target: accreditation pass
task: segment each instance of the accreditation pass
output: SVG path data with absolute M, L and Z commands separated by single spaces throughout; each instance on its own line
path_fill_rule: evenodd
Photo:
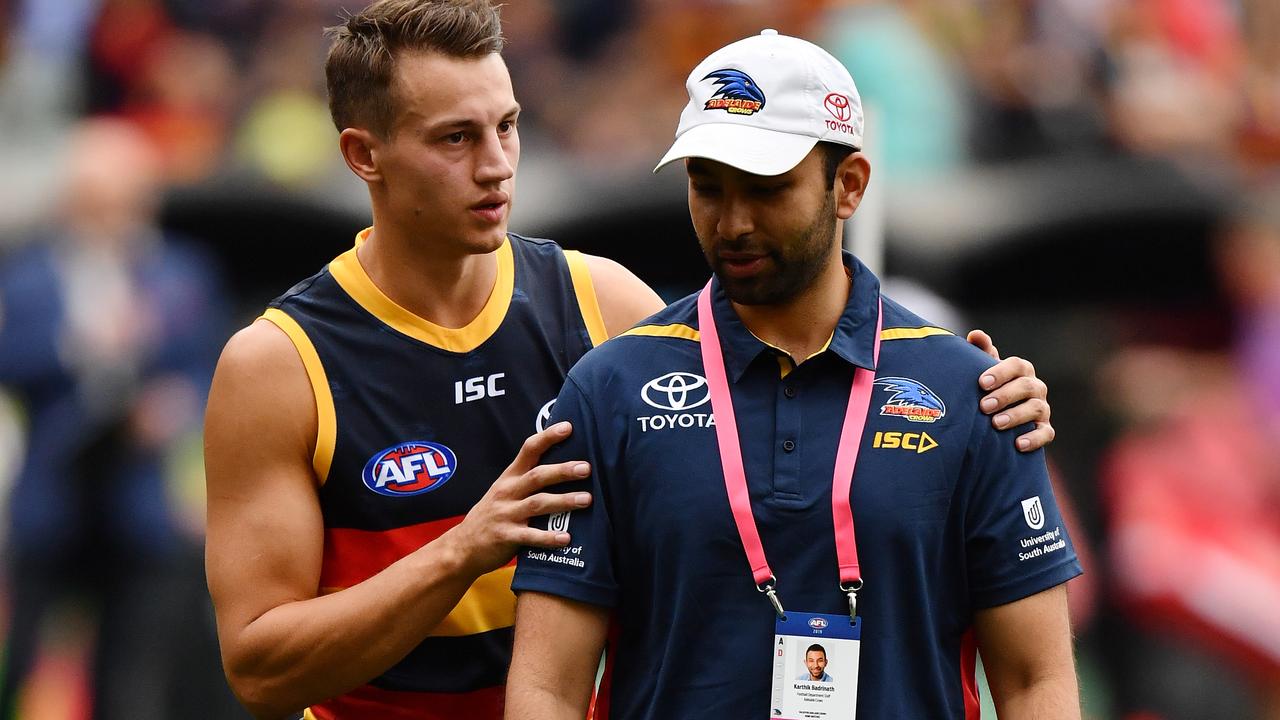
M 785 618 L 777 619 L 773 650 L 774 655 L 770 718 L 777 720 L 806 720 L 829 719 L 851 720 L 855 717 L 861 628 L 861 617 L 851 624 L 849 615 L 809 614 L 788 611 Z

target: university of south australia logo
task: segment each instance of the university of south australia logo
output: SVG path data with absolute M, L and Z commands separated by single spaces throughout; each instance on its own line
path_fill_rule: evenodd
M 1039 530 L 1043 528 L 1045 523 L 1045 518 L 1040 496 L 1034 496 L 1027 499 L 1023 499 L 1021 503 L 1026 524 L 1033 530 Z
M 367 488 L 378 494 L 389 497 L 403 497 L 417 495 L 439 489 L 455 474 L 457 467 L 457 457 L 451 449 L 441 444 L 427 441 L 407 441 L 382 450 L 371 458 L 363 469 L 362 479 Z

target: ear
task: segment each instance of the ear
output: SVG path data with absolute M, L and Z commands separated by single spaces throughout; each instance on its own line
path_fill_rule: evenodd
M 837 216 L 842 220 L 848 220 L 854 213 L 859 205 L 869 181 L 871 170 L 870 163 L 861 151 L 856 151 L 843 159 L 837 169 L 834 187 L 836 199 Z
M 368 130 L 361 128 L 346 128 L 339 135 L 339 147 L 344 160 L 351 171 L 367 183 L 381 182 L 382 176 L 378 161 L 378 150 L 381 144 L 381 139 Z

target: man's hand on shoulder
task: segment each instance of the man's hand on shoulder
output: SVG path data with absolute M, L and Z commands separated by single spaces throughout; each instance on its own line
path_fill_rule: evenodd
M 999 430 L 1014 427 L 1030 422 L 1035 422 L 1035 429 L 1017 438 L 1016 445 L 1020 451 L 1031 452 L 1052 442 L 1057 433 L 1050 422 L 1051 408 L 1047 400 L 1048 386 L 1037 377 L 1032 363 L 1016 356 L 1002 359 L 990 336 L 982 330 L 972 330 L 967 334 L 966 340 L 999 362 L 980 376 L 978 385 L 989 393 L 980 400 L 981 411 L 992 416 L 992 425 Z
M 587 478 L 590 472 L 590 464 L 580 461 L 569 461 L 557 464 L 538 465 L 541 456 L 572 433 L 571 423 L 561 422 L 528 438 L 513 461 L 458 526 L 446 533 L 454 555 L 466 571 L 477 576 L 500 567 L 509 562 L 521 546 L 556 548 L 567 546 L 570 540 L 568 533 L 530 528 L 527 521 L 532 517 L 583 508 L 590 504 L 592 496 L 588 492 L 551 493 L 542 491 L 554 484 Z

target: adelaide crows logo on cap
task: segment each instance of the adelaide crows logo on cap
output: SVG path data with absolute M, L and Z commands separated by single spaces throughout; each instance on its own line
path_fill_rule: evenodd
M 387 448 L 377 453 L 369 460 L 362 472 L 362 479 L 367 488 L 378 494 L 390 497 L 405 497 L 433 491 L 444 485 L 455 474 L 457 467 L 457 457 L 451 449 L 441 444 L 427 441 L 407 441 Z
M 703 80 L 713 79 L 718 88 L 704 106 L 704 110 L 723 110 L 731 114 L 752 115 L 760 111 L 765 105 L 765 95 L 752 78 L 743 71 L 732 69 L 721 69 L 708 74 Z
M 913 422 L 933 423 L 945 416 L 945 405 L 939 396 L 922 383 L 911 379 L 898 377 L 877 378 L 873 384 L 892 394 L 881 410 L 881 415 L 898 416 Z

